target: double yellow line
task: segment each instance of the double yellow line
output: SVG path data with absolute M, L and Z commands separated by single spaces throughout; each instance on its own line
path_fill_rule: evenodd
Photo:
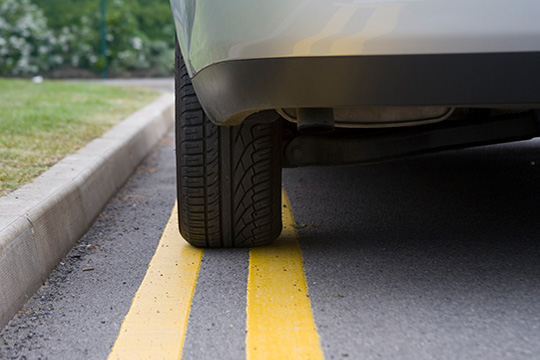
M 312 314 L 300 248 L 288 199 L 283 191 L 283 215 L 284 229 L 281 236 L 272 246 L 251 249 L 247 290 L 246 359 L 324 359 Z M 119 335 L 108 359 L 181 359 L 191 303 L 195 289 L 203 251 L 190 246 L 179 236 L 175 206 L 151 263 L 120 330 Z

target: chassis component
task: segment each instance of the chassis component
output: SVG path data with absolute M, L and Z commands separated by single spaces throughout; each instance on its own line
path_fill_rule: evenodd
M 296 136 L 285 145 L 285 156 L 288 166 L 341 165 L 380 162 L 423 153 L 449 149 L 469 147 L 528 139 L 540 136 L 540 110 L 536 110 L 513 115 L 506 115 L 477 120 L 447 121 L 430 125 L 387 130 L 337 130 L 329 136 L 300 135 Z

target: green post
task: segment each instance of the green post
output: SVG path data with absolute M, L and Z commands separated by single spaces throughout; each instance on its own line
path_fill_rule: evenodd
M 102 58 L 105 62 L 102 72 L 102 78 L 108 78 L 107 59 L 107 45 L 106 30 L 107 32 L 106 25 L 106 0 L 101 0 L 100 9 L 101 17 L 100 24 L 101 46 L 101 52 Z

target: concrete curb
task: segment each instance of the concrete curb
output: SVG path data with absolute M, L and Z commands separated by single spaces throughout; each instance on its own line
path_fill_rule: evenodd
M 136 167 L 172 126 L 174 117 L 174 94 L 164 94 L 151 104 L 130 116 L 98 139 L 93 141 L 75 154 L 66 157 L 32 182 L 0 199 L 0 329 L 2 329 L 29 297 L 38 289 L 58 263 L 88 229 L 110 199 L 121 187 L 132 173 Z

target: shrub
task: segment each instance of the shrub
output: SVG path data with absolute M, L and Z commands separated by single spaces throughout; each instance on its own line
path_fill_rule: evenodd
M 62 65 L 70 65 L 77 68 L 88 69 L 98 72 L 107 64 L 113 73 L 123 73 L 127 71 L 150 69 L 159 74 L 171 74 L 174 60 L 173 26 L 168 1 L 162 0 L 151 2 L 136 0 L 109 0 L 107 4 L 107 35 L 107 52 L 104 58 L 101 53 L 99 0 L 34 0 L 42 9 L 28 0 L 0 0 L 0 74 L 19 75 L 28 75 L 52 69 Z M 47 13 L 51 21 L 49 27 L 46 17 Z
M 34 73 L 45 70 L 62 63 L 63 59 L 53 53 L 65 44 L 58 41 L 47 26 L 47 21 L 42 11 L 28 0 L 0 0 L 0 73 L 5 74 L 22 75 Z

